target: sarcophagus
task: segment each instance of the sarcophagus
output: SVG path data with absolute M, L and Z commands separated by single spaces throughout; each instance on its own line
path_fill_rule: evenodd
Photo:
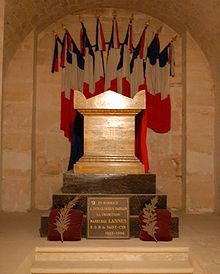
M 135 116 L 146 106 L 145 95 L 145 90 L 138 92 L 132 99 L 112 91 L 108 91 L 87 100 L 84 95 L 79 91 L 75 91 L 74 96 L 74 108 L 78 110 L 84 117 L 84 156 L 74 165 L 74 173 L 81 173 L 106 174 L 116 174 L 120 173 L 133 174 L 138 174 L 145 173 L 143 165 L 135 155 Z

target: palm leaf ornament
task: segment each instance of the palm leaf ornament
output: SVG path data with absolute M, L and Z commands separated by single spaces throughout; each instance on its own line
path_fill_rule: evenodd
M 152 198 L 150 203 L 149 204 L 145 204 L 145 206 L 143 209 L 143 222 L 146 224 L 142 225 L 142 229 L 145 231 L 157 242 L 156 236 L 155 236 L 157 228 L 158 229 L 160 228 L 157 226 L 158 220 L 157 222 L 156 205 L 158 202 L 158 197 L 156 196 L 153 198 Z
M 77 196 L 76 197 L 67 203 L 64 207 L 60 209 L 56 218 L 55 221 L 54 225 L 56 226 L 55 230 L 56 230 L 60 233 L 61 239 L 62 243 L 63 241 L 63 236 L 64 232 L 68 230 L 70 223 L 71 219 L 70 218 L 70 211 L 76 204 L 79 200 L 80 198 L 81 197 Z

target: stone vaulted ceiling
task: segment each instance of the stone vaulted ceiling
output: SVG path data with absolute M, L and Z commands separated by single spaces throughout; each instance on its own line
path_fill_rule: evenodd
M 73 14 L 85 10 L 97 8 L 119 8 L 142 12 L 159 19 L 181 34 L 187 31 L 192 35 L 209 59 L 210 63 L 219 63 L 220 57 L 220 0 L 131 0 L 5 0 L 5 22 L 4 45 L 4 58 L 6 66 L 15 52 L 19 44 L 33 29 L 40 30 L 46 27 L 53 22 L 67 14 Z

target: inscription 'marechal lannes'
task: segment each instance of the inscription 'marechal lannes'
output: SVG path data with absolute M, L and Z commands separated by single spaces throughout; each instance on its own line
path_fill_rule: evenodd
M 84 156 L 75 164 L 74 171 L 76 173 L 81 173 L 112 174 L 125 173 L 140 174 L 145 173 L 143 164 L 139 161 L 135 155 L 135 115 L 145 108 L 145 90 L 138 92 L 133 99 L 124 96 L 112 91 L 108 91 L 87 100 L 82 93 L 78 91 L 75 91 L 74 96 L 74 108 L 78 110 L 84 117 Z

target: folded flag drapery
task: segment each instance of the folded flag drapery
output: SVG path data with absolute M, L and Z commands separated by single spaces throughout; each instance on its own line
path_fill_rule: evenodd
M 99 18 L 97 18 L 96 25 L 96 30 L 95 45 L 91 44 L 87 31 L 83 22 L 81 22 L 80 43 L 80 50 L 66 28 L 62 42 L 56 33 L 55 37 L 52 67 L 51 72 L 59 72 L 59 65 L 62 69 L 61 108 L 61 117 L 60 128 L 64 131 L 64 135 L 72 142 L 72 150 L 75 156 L 71 156 L 71 162 L 68 169 L 75 163 L 82 154 L 83 141 L 79 139 L 84 135 L 78 127 L 82 127 L 83 123 L 78 121 L 81 117 L 74 108 L 74 90 L 78 90 L 82 91 L 86 98 L 90 98 L 110 89 L 123 95 L 128 97 L 132 97 L 139 91 L 144 89 L 146 93 L 146 109 L 139 113 L 136 118 L 135 139 L 135 151 L 136 155 L 145 166 L 145 171 L 148 172 L 149 168 L 146 140 L 147 134 L 147 127 L 158 133 L 165 133 L 169 131 L 171 126 L 171 107 L 169 91 L 169 76 L 174 76 L 175 65 L 174 54 L 174 44 L 172 40 L 161 52 L 160 47 L 159 34 L 148 30 L 148 25 L 145 26 L 138 43 L 135 48 L 133 45 L 132 36 L 132 21 L 129 22 L 124 40 L 120 44 L 118 24 L 115 16 L 112 21 L 112 29 L 109 43 L 105 41 L 102 25 Z M 103 54 L 106 50 L 106 44 L 108 45 L 106 61 Z M 73 147 L 81 143 L 81 148 Z

